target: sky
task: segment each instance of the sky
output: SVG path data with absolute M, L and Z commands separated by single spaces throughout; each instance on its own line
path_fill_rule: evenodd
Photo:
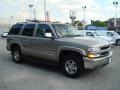
M 46 0 L 47 10 L 50 14 L 50 20 L 53 21 L 59 21 L 65 23 L 65 22 L 69 22 L 71 21 L 69 17 L 70 16 L 69 14 L 70 10 L 78 11 L 76 13 L 76 20 L 78 20 L 82 21 L 84 19 L 84 15 L 82 7 L 85 6 L 86 6 L 86 22 L 89 23 L 90 23 L 91 20 L 99 20 L 104 21 L 109 19 L 115 17 L 115 6 L 113 5 L 113 1 L 118 1 L 116 0 Z M 34 6 L 33 8 L 35 9 L 37 17 L 37 19 L 42 20 L 44 20 L 44 0 L 0 0 L 0 23 L 8 23 L 8 20 L 9 22 L 11 16 L 13 16 L 13 22 L 25 21 L 25 20 L 30 18 L 31 12 L 30 7 L 29 9 L 29 4 L 33 4 Z M 118 17 L 120 17 L 120 1 L 118 0 L 119 3 L 118 8 Z

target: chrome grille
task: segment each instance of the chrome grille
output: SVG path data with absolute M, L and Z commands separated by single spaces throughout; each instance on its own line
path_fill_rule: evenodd
M 102 51 L 101 56 L 105 56 L 109 55 L 109 52 L 103 52 Z
M 105 50 L 110 48 L 110 46 L 105 46 L 100 48 L 102 49 L 100 50 Z

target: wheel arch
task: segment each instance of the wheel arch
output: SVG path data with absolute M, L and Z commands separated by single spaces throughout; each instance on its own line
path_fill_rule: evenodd
M 118 40 L 119 42 L 120 39 L 116 39 L 116 45 Z
M 12 43 L 10 46 L 10 51 L 14 50 L 13 49 L 13 48 L 17 47 L 21 50 L 19 51 L 22 51 L 21 45 L 17 43 Z
M 73 50 L 61 50 L 59 54 L 58 61 L 59 65 L 60 65 L 62 61 L 62 57 L 63 59 L 64 55 L 71 54 L 75 54 L 81 57 L 79 58 L 82 58 L 81 61 L 82 59 L 83 64 L 84 64 L 83 60 L 83 56 L 81 53 Z

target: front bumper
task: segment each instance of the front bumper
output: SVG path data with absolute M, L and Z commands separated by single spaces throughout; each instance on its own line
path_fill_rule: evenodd
M 91 59 L 87 57 L 83 57 L 84 63 L 84 67 L 87 69 L 93 69 L 104 66 L 110 63 L 112 59 L 112 52 L 110 52 L 108 56 L 104 57 L 97 58 L 95 59 Z
M 113 45 L 116 43 L 113 41 L 111 41 L 110 44 Z

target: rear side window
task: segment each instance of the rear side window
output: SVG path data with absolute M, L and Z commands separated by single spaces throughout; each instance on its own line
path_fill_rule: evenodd
M 93 33 L 89 32 L 88 33 L 87 31 L 86 36 L 94 36 Z
M 27 24 L 24 28 L 24 29 L 22 33 L 23 36 L 33 36 L 33 33 L 35 28 L 35 24 Z
M 12 27 L 8 34 L 11 35 L 18 35 L 18 34 L 20 31 L 23 25 L 24 24 L 17 24 L 13 26 Z

